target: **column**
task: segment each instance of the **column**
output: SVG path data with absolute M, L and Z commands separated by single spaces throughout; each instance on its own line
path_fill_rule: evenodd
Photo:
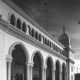
M 7 72 L 8 70 L 7 74 L 8 73 L 7 79 L 10 80 L 11 80 L 11 69 L 12 57 L 8 56 L 7 56 L 6 60 L 8 60 L 5 62 L 9 63 L 7 65 Z
M 62 80 L 62 68 L 60 71 L 60 80 Z
M 55 80 L 55 70 L 57 69 L 53 68 L 52 69 L 52 80 Z
M 27 24 L 26 27 L 27 29 L 26 34 L 29 35 L 29 29 Z
M 32 80 L 32 72 L 33 62 L 26 62 L 27 72 L 27 80 Z
M 47 67 L 46 66 L 42 66 L 42 80 L 46 80 L 46 71 Z

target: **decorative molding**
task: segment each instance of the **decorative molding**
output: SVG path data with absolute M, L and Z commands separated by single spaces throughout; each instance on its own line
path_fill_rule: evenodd
M 7 55 L 6 56 L 6 62 L 7 62 L 11 63 L 13 58 L 11 56 Z
M 72 60 L 73 59 L 67 58 L 67 61 L 73 64 L 76 62 Z
M 42 50 L 51 54 L 55 56 L 60 58 L 61 59 L 65 60 L 66 62 L 66 57 L 61 54 L 60 53 L 56 51 L 51 49 L 45 45 L 40 43 L 40 42 L 29 36 L 25 33 L 13 26 L 6 22 L 7 21 L 1 20 L 0 23 L 0 29 L 4 30 L 5 32 L 6 30 L 6 34 L 7 33 L 18 38 L 19 39 L 20 39 L 36 47 L 41 49 Z

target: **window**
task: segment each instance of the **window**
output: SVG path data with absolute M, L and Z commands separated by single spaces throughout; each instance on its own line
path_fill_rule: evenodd
M 31 34 L 33 38 L 35 36 L 35 32 L 33 28 L 32 30 L 32 33 Z
M 47 42 L 47 46 L 49 46 L 49 39 Z
M 35 35 L 35 39 L 39 40 L 38 39 L 38 32 L 36 30 Z
M 45 45 L 47 45 L 47 39 L 45 37 Z
M 23 22 L 22 27 L 22 31 L 26 33 L 26 24 L 27 23 Z
M 39 40 L 41 43 L 41 34 L 39 34 Z
M 14 14 L 13 13 L 10 17 L 10 25 L 11 23 L 14 27 L 15 25 L 15 21 L 16 19 Z
M 55 49 L 55 43 L 54 45 L 54 51 Z
M 31 37 L 31 29 L 29 25 L 28 26 L 29 31 L 28 32 Z
M 21 29 L 21 21 L 18 17 L 17 22 L 17 28 L 20 29 Z
M 51 40 L 50 42 L 50 49 L 51 47 Z

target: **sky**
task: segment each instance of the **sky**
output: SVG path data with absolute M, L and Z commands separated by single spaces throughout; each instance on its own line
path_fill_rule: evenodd
M 11 0 L 15 3 L 24 11 L 33 19 L 40 25 L 45 29 L 53 36 L 55 36 L 59 39 L 60 36 L 63 32 L 63 26 L 65 26 L 66 33 L 67 33 L 70 38 L 70 44 L 75 52 L 75 60 L 79 61 L 80 59 L 80 22 L 79 24 L 80 20 L 80 0 Z

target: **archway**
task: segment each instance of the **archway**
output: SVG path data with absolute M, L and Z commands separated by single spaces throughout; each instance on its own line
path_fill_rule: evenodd
M 46 76 L 46 80 L 52 80 L 52 66 L 53 68 L 52 63 L 52 59 L 49 57 L 47 60 L 47 65 Z
M 33 58 L 34 65 L 33 66 L 33 80 L 41 80 L 42 78 L 42 73 L 41 64 L 42 66 L 41 58 L 38 52 L 36 52 Z
M 12 58 L 13 58 L 11 65 L 11 79 L 12 80 L 12 78 L 15 78 L 15 80 L 26 80 L 26 74 L 27 76 L 26 67 L 26 57 L 25 52 L 21 46 L 19 45 L 15 45 L 13 50 L 11 54 L 12 54 Z
M 56 63 L 56 67 L 55 76 L 55 80 L 60 80 L 60 62 L 58 60 Z
M 63 63 L 62 68 L 62 80 L 65 80 L 66 70 L 65 63 Z

